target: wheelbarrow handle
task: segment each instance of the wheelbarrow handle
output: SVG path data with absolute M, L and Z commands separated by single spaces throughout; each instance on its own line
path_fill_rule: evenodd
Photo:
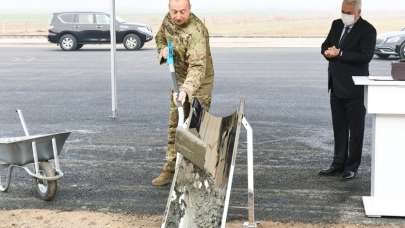
M 19 109 L 17 109 L 16 112 L 17 112 L 23 128 L 25 135 L 28 136 L 30 135 L 27 127 L 25 121 L 22 111 Z
M 37 149 L 37 145 L 35 140 L 34 140 L 30 143 L 32 143 L 32 151 L 34 160 L 34 164 L 36 175 L 40 174 L 39 173 L 39 165 Z M 28 131 L 28 129 L 26 125 L 24 117 L 21 110 L 17 109 L 16 111 L 18 114 L 23 128 L 26 136 L 28 136 L 30 135 Z

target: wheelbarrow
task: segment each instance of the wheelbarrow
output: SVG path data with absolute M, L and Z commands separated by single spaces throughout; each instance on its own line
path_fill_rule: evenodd
M 18 114 L 26 136 L 6 138 L 0 138 L 0 170 L 6 170 L 5 181 L 0 174 L 0 191 L 5 192 L 9 189 L 12 173 L 14 168 L 20 168 L 26 171 L 30 176 L 34 178 L 34 184 L 36 195 L 39 198 L 46 201 L 50 201 L 55 197 L 57 190 L 57 181 L 64 175 L 60 168 L 59 155 L 62 150 L 64 144 L 71 132 L 65 132 L 48 134 L 30 135 L 26 126 L 21 110 L 17 110 Z M 53 166 L 50 161 L 50 160 L 53 160 Z M 31 170 L 28 166 L 31 166 Z

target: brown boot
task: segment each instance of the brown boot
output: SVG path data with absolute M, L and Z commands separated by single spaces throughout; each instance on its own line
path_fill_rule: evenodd
M 164 186 L 171 183 L 172 180 L 174 175 L 174 172 L 169 170 L 162 170 L 159 176 L 152 180 L 152 185 L 157 187 L 162 186 Z

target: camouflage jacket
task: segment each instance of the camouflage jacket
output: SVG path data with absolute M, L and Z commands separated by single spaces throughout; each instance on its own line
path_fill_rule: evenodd
M 166 15 L 158 32 L 155 38 L 159 54 L 161 50 L 167 46 L 167 41 L 172 39 L 174 46 L 174 55 L 175 67 L 179 88 L 185 91 L 190 99 L 193 97 L 210 98 L 212 92 L 214 76 L 214 72 L 209 42 L 209 36 L 208 31 L 203 23 L 192 12 L 188 21 L 185 25 L 179 26 L 171 22 L 170 14 Z M 166 61 L 161 59 L 160 64 L 164 63 Z

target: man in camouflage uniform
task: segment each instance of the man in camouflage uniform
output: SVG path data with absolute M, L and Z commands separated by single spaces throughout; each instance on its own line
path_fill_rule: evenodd
M 157 186 L 162 186 L 170 183 L 173 177 L 176 161 L 175 136 L 178 119 L 177 108 L 174 101 L 182 101 L 184 108 L 186 118 L 190 110 L 190 102 L 192 98 L 197 98 L 207 111 L 210 107 L 214 76 L 214 73 L 209 43 L 209 34 L 204 24 L 194 14 L 190 12 L 191 6 L 189 0 L 169 0 L 169 12 L 165 17 L 159 30 L 155 38 L 157 47 L 159 54 L 160 64 L 164 63 L 168 55 L 167 43 L 169 40 L 173 41 L 174 51 L 174 58 L 177 82 L 180 90 L 179 94 L 172 93 L 170 101 L 168 141 L 166 157 L 166 161 L 159 176 L 152 181 L 152 185 Z

